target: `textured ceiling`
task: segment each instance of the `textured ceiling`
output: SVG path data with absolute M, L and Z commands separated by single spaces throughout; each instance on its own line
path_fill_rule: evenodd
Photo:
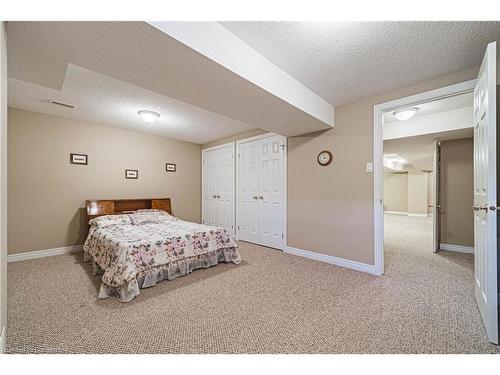
M 326 100 L 337 106 L 364 98 L 479 65 L 488 42 L 500 40 L 500 22 L 360 22 L 308 23 L 286 22 L 223 22 L 222 25 Z
M 62 91 L 69 63 L 166 97 L 165 100 L 173 99 L 246 124 L 251 128 L 261 128 L 288 136 L 296 135 L 331 128 L 325 123 L 254 84 L 153 27 L 145 22 L 7 22 L 8 59 L 8 77 L 62 92 L 64 101 L 66 92 Z M 236 127 L 222 134 L 221 127 L 214 127 L 214 133 L 202 139 L 202 143 L 237 133 L 241 129 Z M 201 127 L 189 129 L 190 136 L 199 138 L 204 131 L 202 119 L 198 118 Z M 99 97 L 98 91 L 92 89 L 86 95 Z M 212 116 L 205 122 L 213 123 Z M 117 123 L 122 118 L 116 117 Z M 108 102 L 113 98 L 107 97 Z
M 419 109 L 413 118 L 414 119 L 428 115 L 440 112 L 449 111 L 473 106 L 473 92 L 463 94 L 454 96 L 417 105 Z M 384 123 L 398 121 L 392 112 L 384 113 Z
M 8 46 L 9 99 L 12 106 L 59 115 L 162 134 L 174 138 L 204 143 L 245 130 L 258 127 L 290 136 L 324 129 L 324 123 L 266 91 L 144 22 L 7 22 Z M 456 71 L 479 65 L 487 42 L 500 38 L 500 22 L 384 22 L 351 23 L 223 22 L 224 26 L 279 67 L 334 105 L 338 105 Z M 135 115 L 136 107 L 148 105 L 163 113 L 157 128 L 142 128 Z M 48 105 L 48 99 L 74 102 L 80 108 L 72 112 Z M 129 103 L 128 111 L 120 114 L 114 111 L 120 103 Z M 422 108 L 418 115 L 423 115 L 428 109 Z M 80 80 L 76 86 L 72 80 Z M 171 119 L 169 124 L 162 122 Z
M 32 111 L 133 130 L 195 143 L 206 143 L 233 134 L 252 129 L 252 127 L 240 122 L 159 94 L 75 65 L 69 64 L 61 90 L 52 89 L 12 78 L 8 82 L 9 91 L 8 100 L 9 106 Z M 145 124 L 136 113 L 142 109 L 157 111 L 161 116 L 155 124 Z M 52 99 L 76 105 L 76 109 L 66 108 L 50 103 Z

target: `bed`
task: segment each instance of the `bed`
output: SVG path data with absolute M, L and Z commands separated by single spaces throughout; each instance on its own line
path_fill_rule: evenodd
M 172 215 L 170 198 L 159 199 L 86 200 L 88 231 L 87 239 L 84 244 L 84 260 L 91 263 L 95 274 L 102 274 L 99 298 L 114 296 L 121 302 L 128 302 L 140 294 L 140 289 L 153 286 L 158 282 L 164 280 L 171 280 L 177 277 L 186 275 L 196 269 L 214 266 L 221 262 L 230 262 L 238 265 L 241 260 L 235 240 L 225 229 L 181 220 Z

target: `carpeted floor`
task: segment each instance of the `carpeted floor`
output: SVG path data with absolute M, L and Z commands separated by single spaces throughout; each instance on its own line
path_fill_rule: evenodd
M 473 255 L 447 252 L 431 254 L 431 220 L 388 215 L 386 219 L 386 275 L 378 277 L 290 255 L 277 251 L 241 242 L 242 265 L 223 264 L 143 290 L 140 296 L 126 305 L 114 299 L 96 300 L 99 278 L 92 275 L 89 265 L 82 262 L 81 255 L 66 255 L 8 264 L 9 293 L 7 351 L 13 353 L 499 353 L 498 348 L 488 342 L 473 295 Z

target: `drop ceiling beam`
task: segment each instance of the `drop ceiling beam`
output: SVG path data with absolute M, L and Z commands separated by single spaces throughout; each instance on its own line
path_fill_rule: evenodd
M 306 87 L 300 82 L 278 67 L 217 22 L 149 22 L 152 26 L 210 59 L 246 80 L 250 84 L 257 86 L 269 95 L 276 97 L 324 124 L 321 130 L 333 127 L 334 107 L 318 95 Z

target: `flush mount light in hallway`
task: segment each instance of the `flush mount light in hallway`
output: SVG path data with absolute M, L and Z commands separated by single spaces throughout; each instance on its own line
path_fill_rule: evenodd
M 388 154 L 383 154 L 383 165 L 387 168 L 394 171 L 398 171 L 400 172 L 405 171 L 405 166 L 409 165 L 408 161 L 396 153 L 392 153 Z
M 414 116 L 419 109 L 418 107 L 409 107 L 411 108 L 407 108 L 395 111 L 393 113 L 397 120 L 402 121 L 406 121 L 414 117 Z
M 140 116 L 143 121 L 149 124 L 153 124 L 157 121 L 160 116 L 160 114 L 156 112 L 147 110 L 142 110 L 138 111 L 138 113 L 139 117 Z

